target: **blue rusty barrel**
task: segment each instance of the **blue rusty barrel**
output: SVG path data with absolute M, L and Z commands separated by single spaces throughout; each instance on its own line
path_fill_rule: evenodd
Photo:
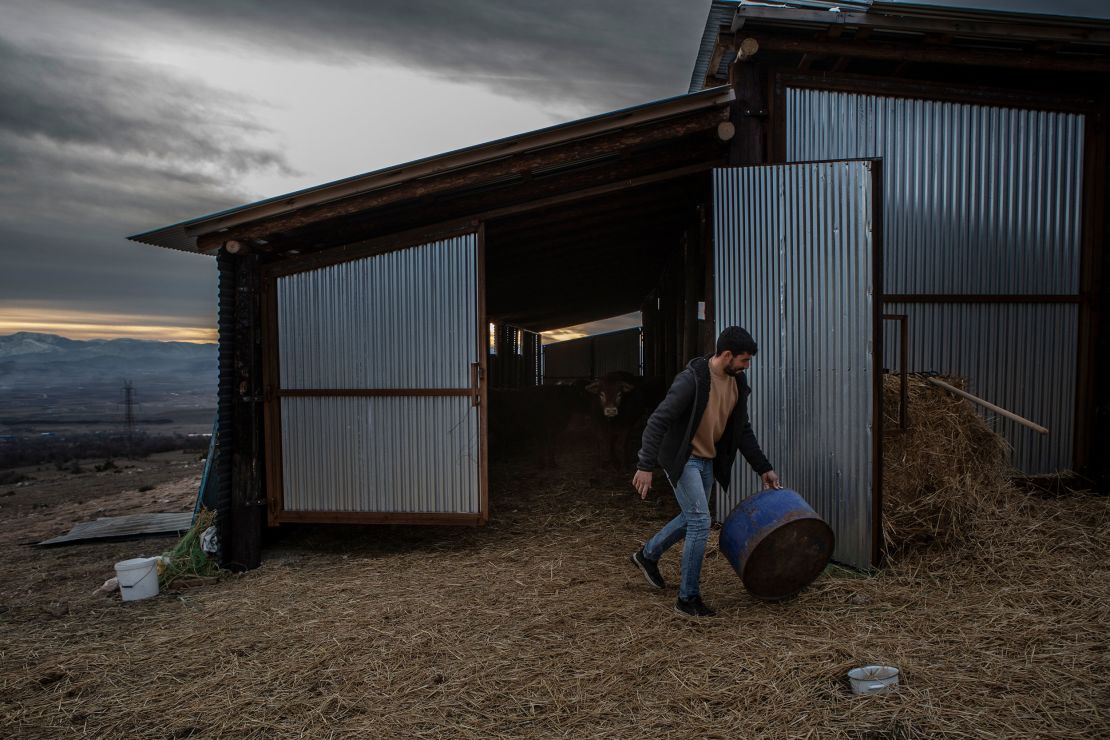
M 760 492 L 737 505 L 726 519 L 720 531 L 719 546 L 749 592 L 760 599 L 775 600 L 793 596 L 814 580 L 827 565 L 834 548 L 834 532 L 796 491 L 788 489 L 768 489 Z

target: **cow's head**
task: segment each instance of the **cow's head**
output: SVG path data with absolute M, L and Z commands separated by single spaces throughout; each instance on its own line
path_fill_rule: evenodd
M 603 378 L 594 381 L 585 387 L 587 392 L 597 395 L 600 403 L 603 415 L 607 418 L 612 418 L 619 415 L 622 395 L 632 390 L 635 386 L 623 381 Z

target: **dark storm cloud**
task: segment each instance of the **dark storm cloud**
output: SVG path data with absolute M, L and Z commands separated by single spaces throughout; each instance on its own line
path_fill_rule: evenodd
M 0 37 L 0 162 L 5 174 L 0 183 L 0 308 L 41 304 L 77 311 L 192 316 L 197 324 L 206 322 L 212 311 L 213 266 L 203 258 L 130 245 L 123 237 L 138 227 L 159 225 L 241 203 L 247 196 L 226 186 L 242 174 L 264 169 L 289 170 L 281 153 L 251 143 L 260 130 L 245 103 L 237 103 L 225 92 L 122 59 L 31 48 Z
M 535 99 L 571 101 L 596 110 L 631 104 L 685 92 L 710 3 L 706 0 L 564 0 L 555 4 L 506 0 L 376 0 L 369 2 L 342 0 L 308 3 L 293 0 L 242 1 L 198 0 L 182 4 L 173 0 L 116 0 L 113 6 L 124 12 L 161 16 L 163 24 L 189 24 L 213 34 L 235 37 L 243 43 L 328 60 L 364 58 L 386 60 L 455 80 L 469 81 Z
M 160 221 L 234 201 L 235 194 L 219 192 L 217 174 L 239 174 L 262 168 L 288 169 L 281 154 L 246 143 L 248 136 L 259 131 L 258 125 L 229 103 L 229 94 L 124 61 L 90 58 L 75 58 L 29 50 L 0 37 L 0 158 L 9 174 L 1 186 L 5 219 L 55 218 L 68 212 L 88 217 L 104 211 L 145 212 L 142 221 Z
M 168 250 L 153 250 L 98 231 L 83 233 L 37 229 L 28 231 L 0 226 L 4 268 L 0 273 L 0 295 L 7 306 L 44 305 L 56 310 L 97 313 L 188 317 L 194 326 L 211 324 L 215 306 L 215 260 Z

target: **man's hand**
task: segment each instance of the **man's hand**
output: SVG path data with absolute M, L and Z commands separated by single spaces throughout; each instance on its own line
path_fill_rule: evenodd
M 641 499 L 645 499 L 652 486 L 653 476 L 652 471 L 646 471 L 638 470 L 635 474 L 632 480 L 633 487 L 637 490 L 640 495 Z
M 783 487 L 777 474 L 773 469 L 764 473 L 761 477 L 764 490 L 769 489 L 782 489 Z

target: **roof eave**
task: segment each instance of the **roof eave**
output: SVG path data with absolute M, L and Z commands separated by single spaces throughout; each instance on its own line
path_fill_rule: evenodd
M 245 224 L 393 186 L 411 180 L 433 177 L 575 140 L 613 132 L 647 123 L 726 104 L 734 99 L 734 92 L 728 86 L 721 86 L 582 119 L 441 154 L 359 175 L 129 236 L 129 240 L 154 246 L 197 252 L 197 238 L 202 235 L 221 232 Z

